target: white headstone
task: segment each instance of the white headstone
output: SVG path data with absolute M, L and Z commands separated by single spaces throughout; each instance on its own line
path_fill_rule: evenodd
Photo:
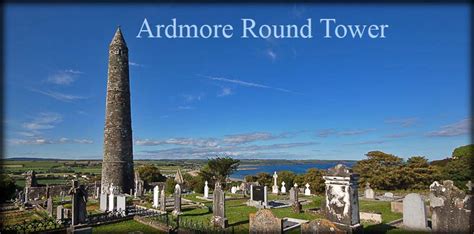
M 159 187 L 157 186 L 155 186 L 153 190 L 153 203 L 152 207 L 154 208 L 158 208 L 159 206 Z
M 115 207 L 115 196 L 112 192 L 110 195 L 109 193 L 109 200 L 108 211 L 114 211 Z
M 124 195 L 118 195 L 117 198 L 117 206 L 116 210 L 124 214 L 125 214 L 126 210 L 126 196 Z
M 279 190 L 277 183 L 277 180 L 278 176 L 276 172 L 276 170 L 273 175 L 274 183 L 272 187 L 272 193 L 274 194 L 278 194 Z
M 411 194 L 406 195 L 403 201 L 403 224 L 407 229 L 416 230 L 427 230 L 428 225 L 427 224 L 427 219 L 426 208 L 424 202 L 422 198 L 419 194 L 413 193 L 409 193 Z
M 386 192 L 384 195 L 384 197 L 391 198 L 395 197 L 394 196 L 394 194 L 390 192 Z
M 103 193 L 101 193 L 100 196 L 100 210 L 105 212 L 106 210 L 107 212 L 108 205 L 107 194 Z
M 264 205 L 265 207 L 268 206 L 268 202 L 267 191 L 267 186 L 264 186 Z
M 307 188 L 304 190 L 304 194 L 307 196 L 310 196 L 311 194 L 311 192 L 309 188 L 310 186 L 307 182 L 305 186 Z
M 286 182 L 282 181 L 281 186 L 282 184 L 281 191 L 282 194 L 286 194 L 286 190 L 285 183 Z
M 364 197 L 367 199 L 373 199 L 375 198 L 375 194 L 373 189 L 369 188 L 366 188 L 364 191 Z
M 209 198 L 209 192 L 208 181 L 205 181 L 204 192 L 204 196 L 205 198 Z
M 236 186 L 232 186 L 231 191 L 232 194 L 235 194 L 237 191 L 237 187 Z

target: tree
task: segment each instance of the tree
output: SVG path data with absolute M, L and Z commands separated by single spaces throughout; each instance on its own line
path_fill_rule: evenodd
M 354 165 L 353 170 L 360 175 L 360 183 L 364 185 L 367 181 L 375 188 L 389 190 L 394 189 L 407 188 L 410 182 L 409 179 L 410 179 L 404 171 L 403 164 L 403 159 L 391 154 L 389 154 L 379 151 L 371 151 L 366 154 L 367 158 L 359 161 Z
M 465 154 L 461 156 L 461 153 L 457 153 L 459 157 L 454 158 L 454 151 L 453 153 L 453 157 L 441 170 L 442 178 L 446 180 L 452 180 L 458 188 L 466 189 L 465 185 L 468 181 L 472 179 L 473 171 L 472 165 L 474 159 L 474 155 Z
M 16 187 L 14 179 L 9 176 L 9 175 L 1 173 L 0 176 L 0 187 L 2 196 L 0 196 L 0 203 L 4 203 L 7 200 L 13 198 L 13 197 L 15 194 Z
M 184 184 L 185 187 L 197 193 L 203 193 L 204 191 L 204 185 L 205 185 L 203 177 L 201 175 L 193 176 L 188 173 L 187 173 L 183 175 L 185 183 Z
M 246 175 L 244 178 L 245 182 L 255 182 L 257 181 L 257 177 L 253 175 Z
M 468 158 L 473 156 L 474 154 L 474 144 L 469 144 L 471 145 L 467 145 L 459 147 L 455 149 L 454 150 L 452 154 L 452 158 L 455 159 L 459 159 L 464 157 L 468 157 Z
M 296 174 L 294 172 L 290 171 L 279 171 L 278 173 L 277 171 L 278 178 L 277 180 L 278 186 L 281 186 L 281 182 L 285 182 L 287 188 L 289 185 L 293 185 L 294 181 L 294 179 L 296 176 Z
M 407 172 L 410 178 L 410 188 L 417 189 L 427 189 L 432 182 L 436 180 L 439 180 L 440 176 L 439 171 L 436 167 L 430 165 L 428 161 L 425 157 L 421 156 L 413 156 L 407 160 Z
M 166 183 L 165 187 L 166 193 L 171 194 L 175 193 L 174 192 L 174 188 L 175 190 L 176 183 L 174 179 L 175 178 L 168 178 L 166 179 Z
M 229 157 L 217 157 L 212 159 L 208 159 L 207 163 L 201 170 L 199 174 L 206 180 L 213 185 L 217 181 L 222 183 L 226 181 L 227 177 L 235 171 L 236 171 L 239 165 L 240 160 L 236 160 Z
M 303 184 L 300 185 L 303 186 L 307 183 L 310 185 L 310 190 L 314 193 L 323 193 L 325 190 L 325 182 L 323 178 L 321 177 L 324 175 L 324 171 L 314 168 L 309 168 L 303 178 L 304 179 Z
M 162 175 L 160 171 L 155 165 L 151 164 L 146 164 L 142 166 L 141 166 L 137 169 L 139 173 L 141 178 L 144 182 L 145 186 L 147 187 L 153 182 L 162 182 L 166 181 L 166 177 Z
M 262 172 L 261 172 L 256 175 L 257 177 L 257 182 L 262 186 L 266 185 L 267 186 L 271 186 L 273 177 L 268 173 Z

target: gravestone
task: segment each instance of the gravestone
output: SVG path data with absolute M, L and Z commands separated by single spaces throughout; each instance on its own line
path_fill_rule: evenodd
M 249 233 L 261 234 L 265 233 L 268 234 L 279 233 L 283 233 L 283 220 L 279 218 L 275 217 L 269 209 L 261 209 L 254 213 L 249 214 Z
M 158 208 L 159 206 L 159 187 L 157 186 L 155 186 L 153 190 L 153 203 L 152 207 L 154 208 Z
M 383 196 L 387 198 L 393 198 L 394 196 L 394 194 L 390 192 L 386 192 L 386 194 L 385 192 Z
M 56 216 L 56 220 L 60 221 L 64 219 L 65 219 L 64 212 L 64 207 L 62 205 L 58 205 L 60 206 L 57 206 Z
M 126 196 L 124 195 L 118 195 L 117 198 L 117 206 L 116 210 L 124 215 L 126 215 Z
M 455 186 L 451 180 L 446 180 L 441 184 L 436 181 L 430 185 L 430 205 L 432 212 L 431 218 L 432 222 L 432 232 L 449 233 L 474 233 L 474 217 L 472 214 L 472 195 L 466 195 L 466 193 Z
M 278 176 L 276 172 L 276 170 L 273 175 L 273 183 L 274 181 L 272 188 L 272 192 L 273 194 L 277 194 L 279 193 L 279 189 L 277 184 L 277 180 Z
M 311 222 L 301 224 L 301 233 L 308 234 L 314 234 L 331 233 L 343 234 L 348 233 L 340 229 L 332 222 L 326 219 L 317 219 L 315 220 L 309 221 Z
M 96 186 L 95 193 L 95 199 L 99 199 L 101 193 L 100 192 L 100 186 L 98 186 L 97 188 Z
M 290 189 L 290 193 L 289 197 L 290 201 L 292 204 L 298 202 L 298 189 L 297 187 L 293 187 L 291 188 Z
M 234 194 L 237 192 L 237 187 L 236 186 L 232 186 L 231 189 L 231 193 Z
M 221 186 L 219 182 L 217 182 L 214 189 L 213 196 L 213 216 L 211 222 L 214 226 L 217 226 L 223 228 L 227 228 L 228 224 L 228 220 L 225 216 L 225 192 L 223 191 Z
M 65 196 L 64 191 L 61 191 L 60 193 L 60 197 L 61 201 L 64 201 Z
M 325 181 L 325 201 L 322 209 L 326 218 L 336 224 L 341 229 L 350 232 L 354 232 L 361 229 L 359 213 L 358 188 L 358 181 L 359 175 L 354 173 L 348 168 L 341 164 L 337 164 L 334 168 L 330 168 L 323 178 Z
M 27 171 L 24 175 L 25 175 L 25 188 L 36 187 L 38 186 L 36 175 L 36 172 L 33 170 L 29 170 L 31 171 Z
M 204 192 L 204 196 L 205 198 L 209 198 L 209 192 L 208 181 L 205 181 Z
M 104 212 L 108 210 L 108 198 L 107 194 L 103 193 L 101 193 L 100 196 L 100 210 Z
M 86 208 L 87 200 L 87 193 L 86 189 L 83 185 L 79 185 L 79 181 L 73 180 L 72 183 L 72 187 L 69 192 L 69 195 L 72 195 L 72 226 L 85 222 L 87 217 L 87 212 Z
M 309 188 L 310 186 L 307 182 L 305 186 L 306 187 L 304 191 L 304 193 L 306 196 L 310 196 L 311 194 L 311 192 Z
M 140 174 L 138 171 L 135 171 L 135 188 L 135 192 L 134 194 L 135 198 L 143 196 L 144 185 L 144 181 L 141 179 Z
M 373 189 L 370 187 L 370 183 L 367 182 L 366 185 L 364 192 L 364 197 L 367 199 L 373 199 L 375 198 L 375 194 Z
M 64 208 L 63 211 L 64 209 L 64 218 L 71 218 L 71 213 L 72 213 L 71 209 Z
M 165 212 L 166 212 L 166 200 L 165 187 L 163 186 L 161 191 L 160 198 L 160 211 Z
M 25 188 L 24 191 L 25 189 L 24 196 L 24 203 L 27 203 L 29 200 L 29 187 L 24 186 L 26 187 Z
M 282 194 L 286 194 L 286 190 L 285 183 L 283 180 L 281 184 L 282 185 L 281 188 L 281 192 Z
M 181 214 L 181 188 L 179 184 L 176 184 L 174 192 L 174 208 L 172 212 L 172 214 L 176 216 Z
M 49 215 L 50 216 L 54 215 L 53 214 L 53 201 L 51 195 L 50 198 L 49 196 L 47 200 L 47 204 L 46 208 L 47 212 Z
M 411 194 L 406 195 L 403 201 L 403 224 L 405 228 L 413 230 L 417 230 L 424 231 L 428 230 L 427 216 L 425 207 L 424 202 L 422 198 L 419 194 L 413 193 L 409 193 Z

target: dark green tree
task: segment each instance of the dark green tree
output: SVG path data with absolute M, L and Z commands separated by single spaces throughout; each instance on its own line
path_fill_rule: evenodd
M 277 180 L 278 186 L 281 186 L 281 182 L 284 181 L 287 187 L 294 184 L 294 179 L 296 176 L 296 174 L 294 172 L 290 171 L 279 171 L 277 172 L 278 178 Z
M 257 182 L 262 186 L 266 185 L 267 186 L 271 186 L 272 184 L 272 180 L 273 178 L 269 173 L 261 172 L 256 175 L 257 178 Z
M 15 194 L 15 189 L 16 191 L 17 187 L 13 178 L 6 174 L 0 173 L 0 187 L 2 196 L 0 196 L 0 203 L 4 203 L 6 201 L 10 199 L 12 199 Z
M 404 171 L 403 159 L 391 154 L 389 154 L 379 151 L 371 151 L 366 154 L 367 158 L 359 161 L 354 165 L 353 170 L 360 175 L 360 179 L 359 183 L 362 184 L 369 182 L 373 188 L 388 190 L 395 189 L 405 188 L 409 187 L 410 183 L 410 179 Z
M 444 167 L 442 167 L 441 171 L 443 180 L 452 180 L 457 187 L 465 190 L 467 181 L 472 180 L 473 176 L 473 168 L 474 155 L 464 152 L 468 152 L 466 147 L 462 147 L 456 148 L 453 152 L 453 156 Z
M 166 181 L 165 185 L 165 189 L 166 193 L 171 194 L 175 193 L 174 192 L 174 188 L 175 190 L 176 183 L 174 179 L 175 178 L 167 178 Z
M 454 150 L 452 154 L 452 158 L 455 159 L 459 159 L 465 157 L 472 157 L 474 154 L 474 144 L 469 144 L 471 145 L 467 145 L 459 147 L 455 149 Z
M 208 159 L 207 164 L 203 166 L 203 167 L 199 173 L 201 177 L 205 180 L 207 180 L 210 186 L 214 186 L 214 183 L 218 181 L 222 183 L 223 186 L 225 186 L 225 182 L 228 177 L 235 171 L 236 171 L 239 165 L 240 161 L 227 156 L 225 157 L 217 157 L 212 159 Z
M 303 185 L 302 183 L 301 186 L 304 186 L 307 182 L 310 186 L 310 189 L 312 193 L 324 193 L 325 189 L 324 179 L 321 177 L 324 175 L 324 171 L 319 169 L 313 168 L 311 168 L 307 170 L 307 171 L 304 175 Z
M 149 187 L 149 185 L 153 182 L 162 182 L 166 181 L 166 177 L 162 175 L 159 169 L 155 165 L 151 164 L 146 164 L 137 168 L 138 171 L 142 180 L 144 181 L 145 185 L 145 187 Z

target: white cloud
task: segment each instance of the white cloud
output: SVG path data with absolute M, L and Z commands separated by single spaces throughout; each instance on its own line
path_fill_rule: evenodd
M 144 67 L 144 65 L 142 64 L 137 63 L 130 61 L 129 64 L 130 66 L 139 67 Z
M 79 74 L 82 74 L 82 72 L 76 70 L 68 69 L 69 70 L 60 71 L 56 72 L 48 77 L 46 81 L 53 84 L 60 85 L 69 85 L 73 83 L 78 77 Z
M 467 118 L 462 120 L 461 120 L 452 124 L 447 125 L 440 127 L 440 129 L 428 133 L 427 136 L 436 137 L 448 137 L 455 136 L 464 135 L 468 134 L 471 130 L 471 123 L 472 119 L 471 118 Z
M 412 126 L 418 122 L 419 120 L 419 118 L 415 117 L 411 117 L 409 118 L 399 118 L 389 119 L 385 120 L 385 123 L 389 124 L 393 124 L 398 125 L 402 127 L 408 127 Z
M 73 140 L 64 137 L 57 139 L 59 140 L 54 140 L 38 137 L 40 138 L 28 139 L 14 139 L 8 140 L 9 143 L 15 145 L 36 145 L 57 144 L 92 144 L 93 142 L 92 140 L 86 139 L 71 139 Z
M 270 49 L 266 51 L 267 56 L 273 61 L 275 61 L 277 58 L 277 54 L 272 50 Z
M 32 89 L 30 90 L 47 96 L 48 96 L 60 101 L 67 102 L 71 102 L 76 100 L 85 99 L 87 98 L 85 97 L 79 96 L 61 93 L 59 92 L 49 91 L 45 91 L 34 89 Z
M 325 129 L 319 130 L 316 134 L 317 136 L 322 137 L 327 137 L 332 135 L 343 136 L 350 136 L 367 134 L 368 133 L 377 130 L 372 128 L 370 129 L 359 129 L 345 130 Z
M 252 87 L 257 88 L 270 89 L 283 92 L 289 93 L 293 93 L 298 94 L 295 92 L 291 91 L 287 89 L 273 87 L 256 83 L 248 82 L 240 80 L 234 79 L 230 79 L 222 77 L 204 76 L 207 78 L 211 80 L 219 81 L 224 82 L 236 84 L 241 86 Z
M 231 88 L 223 87 L 221 91 L 217 96 L 220 97 L 228 96 L 233 94 L 233 92 Z
M 43 112 L 38 114 L 38 116 L 34 117 L 31 121 L 23 123 L 22 126 L 24 129 L 31 130 L 40 130 L 51 129 L 55 127 L 55 125 L 62 121 L 62 117 L 60 114 L 51 112 Z

